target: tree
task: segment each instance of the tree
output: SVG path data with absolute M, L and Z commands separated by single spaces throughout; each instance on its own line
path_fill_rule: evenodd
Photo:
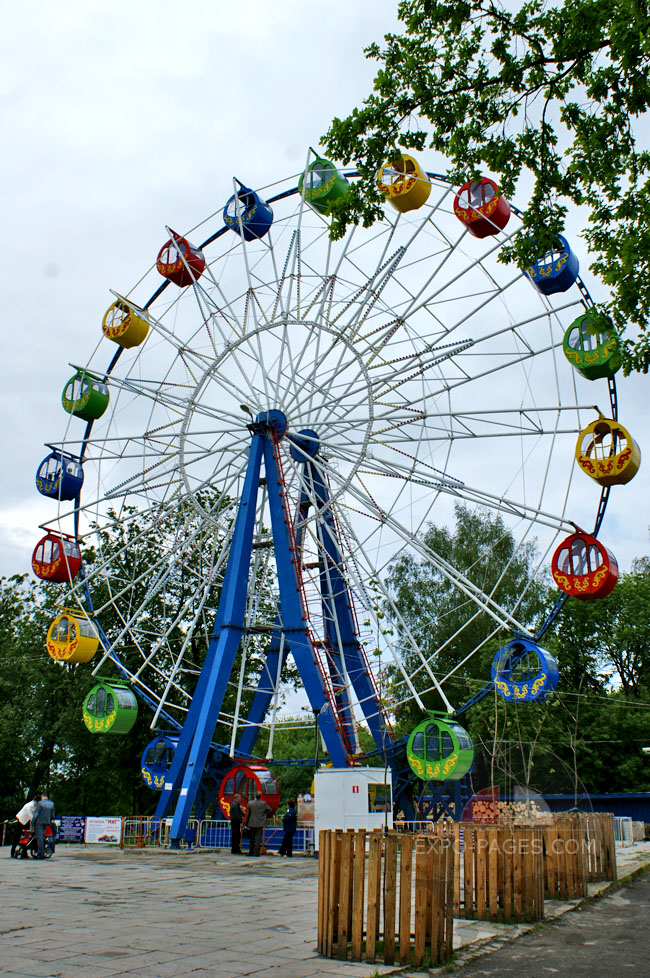
M 621 576 L 614 590 L 605 599 L 594 601 L 568 602 L 555 628 L 557 646 L 566 672 L 570 671 L 569 684 L 573 689 L 582 675 L 591 676 L 591 683 L 608 679 L 613 688 L 620 688 L 626 696 L 650 698 L 650 623 L 647 618 L 650 605 L 650 562 L 645 558 L 634 562 L 631 572 Z
M 363 179 L 334 207 L 333 237 L 341 236 L 348 222 L 370 224 L 383 214 L 375 179 L 376 168 L 399 155 L 399 147 L 438 150 L 450 160 L 449 177 L 459 184 L 487 169 L 496 176 L 506 197 L 512 198 L 522 175 L 533 179 L 521 233 L 501 255 L 525 268 L 551 247 L 572 205 L 586 208 L 589 217 L 584 236 L 594 260 L 591 268 L 611 290 L 612 299 L 601 307 L 602 316 L 611 319 L 622 336 L 631 322 L 638 331 L 624 340 L 624 371 L 649 371 L 650 359 L 650 153 L 637 140 L 650 100 L 650 14 L 642 0 L 567 0 L 557 3 L 529 0 L 512 10 L 495 0 L 402 0 L 397 9 L 405 33 L 386 35 L 384 47 L 372 43 L 365 54 L 380 64 L 371 95 L 345 119 L 335 118 L 323 142 L 330 154 L 345 164 L 354 163 Z
M 430 526 L 424 535 L 424 542 L 496 601 L 511 610 L 516 606 L 517 618 L 524 624 L 533 625 L 548 604 L 548 591 L 543 582 L 532 580 L 536 545 L 532 542 L 518 546 L 499 515 L 458 504 L 455 509 L 456 526 L 453 531 L 445 527 Z M 428 560 L 404 553 L 391 566 L 387 580 L 397 607 L 424 655 L 431 658 L 432 669 L 441 678 L 459 664 L 494 631 L 494 621 L 484 612 L 480 611 Z M 489 680 L 491 659 L 500 645 L 509 640 L 510 635 L 504 633 L 495 637 L 454 676 L 445 692 L 457 707 Z M 415 659 L 406 663 L 406 669 L 413 673 L 415 688 L 428 689 L 432 682 Z M 400 723 L 412 723 L 418 716 L 415 705 L 411 704 L 398 711 Z M 441 706 L 437 694 L 427 693 L 423 700 L 432 708 Z
M 315 758 L 315 730 L 313 725 L 298 724 L 291 721 L 281 721 L 276 724 L 273 735 L 273 758 L 296 761 Z M 291 798 L 295 800 L 300 793 L 311 792 L 315 769 L 313 764 L 272 765 L 272 771 L 280 786 L 283 802 Z M 269 740 L 269 729 L 262 729 L 255 749 L 260 757 L 264 757 L 267 751 Z M 319 763 L 324 760 L 322 748 L 319 742 Z

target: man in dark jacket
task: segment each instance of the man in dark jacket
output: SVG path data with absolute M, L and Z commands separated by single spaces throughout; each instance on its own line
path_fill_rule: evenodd
M 53 802 L 48 798 L 47 793 L 43 792 L 34 812 L 31 820 L 32 828 L 34 829 L 37 843 L 37 859 L 45 859 L 44 848 L 44 844 L 45 828 L 53 822 L 55 813 Z
M 246 813 L 245 825 L 250 831 L 250 847 L 249 851 L 250 855 L 258 857 L 259 855 L 268 816 L 274 813 L 268 804 L 262 800 L 262 794 L 258 792 L 255 799 L 249 801 Z
M 242 797 L 237 793 L 231 803 L 229 815 L 231 828 L 231 852 L 234 854 L 241 854 L 241 824 L 244 817 L 240 802 Z
M 283 826 L 284 834 L 279 851 L 279 855 L 284 855 L 288 857 L 292 857 L 293 851 L 293 837 L 297 828 L 297 818 L 295 805 L 295 801 L 289 799 L 287 811 L 283 818 Z

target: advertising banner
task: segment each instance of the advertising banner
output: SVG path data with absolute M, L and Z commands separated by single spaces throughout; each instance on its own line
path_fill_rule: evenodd
M 58 828 L 56 842 L 69 842 L 84 843 L 86 820 L 85 816 L 63 816 L 54 818 Z
M 122 823 L 122 817 L 92 817 L 88 816 L 86 820 L 85 843 L 119 844 L 121 839 Z

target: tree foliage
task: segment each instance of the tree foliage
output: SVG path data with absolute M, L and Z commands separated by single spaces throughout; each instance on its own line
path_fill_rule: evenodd
M 518 621 L 527 626 L 535 623 L 548 603 L 548 592 L 544 583 L 531 579 L 536 554 L 534 541 L 518 546 L 499 515 L 458 504 L 455 509 L 455 529 L 431 525 L 424 534 L 424 543 L 503 607 L 515 611 Z M 494 620 L 461 592 L 427 559 L 404 553 L 391 566 L 388 582 L 397 607 L 424 655 L 431 660 L 432 669 L 439 678 L 444 677 L 486 640 L 495 630 Z M 511 637 L 505 633 L 494 636 L 482 652 L 470 659 L 445 687 L 449 699 L 457 707 L 489 679 L 489 663 L 497 648 Z M 415 657 L 407 656 L 406 665 L 418 690 L 429 689 L 432 682 Z M 416 706 L 411 702 L 398 711 L 401 723 L 417 718 Z M 438 708 L 442 705 L 436 693 L 430 692 L 423 697 L 428 706 Z
M 563 230 L 569 207 L 585 207 L 589 219 L 584 234 L 593 261 L 591 268 L 611 290 L 612 299 L 601 307 L 622 335 L 633 323 L 633 333 L 625 338 L 625 370 L 649 371 L 650 339 L 647 326 L 650 309 L 650 154 L 640 137 L 650 99 L 650 16 L 643 0 L 566 0 L 556 3 L 534 0 L 508 7 L 496 0 L 402 0 L 397 7 L 404 33 L 386 35 L 384 45 L 371 44 L 365 54 L 379 65 L 372 94 L 345 119 L 335 118 L 323 142 L 332 157 L 357 167 L 362 179 L 335 207 L 332 233 L 338 237 L 349 222 L 369 224 L 382 216 L 382 202 L 375 184 L 376 169 L 405 149 L 434 148 L 450 160 L 449 177 L 459 184 L 486 170 L 496 176 L 506 197 L 512 199 L 522 176 L 532 182 L 520 234 L 501 256 L 524 267 L 551 247 L 555 236 Z

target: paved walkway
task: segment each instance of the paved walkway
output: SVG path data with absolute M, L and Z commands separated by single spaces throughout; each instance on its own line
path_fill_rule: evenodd
M 454 964 L 454 975 L 458 978 L 539 978 L 569 975 L 573 978 L 617 978 L 627 974 L 639 978 L 650 978 L 650 962 L 648 958 L 647 934 L 650 927 L 650 872 L 646 871 L 640 877 L 597 900 L 585 902 L 576 912 L 566 914 L 558 921 L 541 924 L 516 941 L 510 941 L 489 954 L 465 963 L 457 960 Z M 414 973 L 401 978 L 422 978 L 421 974 Z
M 10 860 L 7 848 L 0 850 L 0 972 L 12 978 L 105 978 L 122 975 L 131 978 L 239 978 L 243 976 L 289 978 L 363 978 L 396 970 L 390 967 L 332 961 L 316 955 L 317 861 L 266 856 L 254 859 L 223 854 L 120 851 L 116 849 L 60 845 L 54 858 L 46 861 Z M 478 942 L 480 946 L 496 947 L 527 928 L 468 921 L 455 921 L 455 946 Z M 650 842 L 617 850 L 621 876 L 650 861 Z M 567 906 L 548 904 L 549 913 Z

